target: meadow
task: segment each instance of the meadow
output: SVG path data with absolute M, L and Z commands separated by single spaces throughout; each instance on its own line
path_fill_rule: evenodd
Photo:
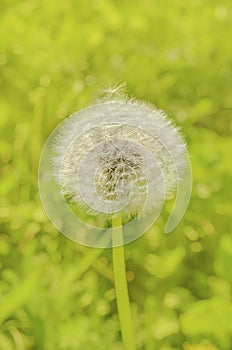
M 171 204 L 167 202 L 158 220 L 150 230 L 140 238 L 125 246 L 127 277 L 133 317 L 134 333 L 138 350 L 232 350 L 232 315 L 231 294 L 232 270 L 231 205 L 231 168 L 232 58 L 232 4 L 230 0 L 192 0 L 188 2 L 165 0 L 124 1 L 114 0 L 72 0 L 57 2 L 49 0 L 2 0 L 0 4 L 0 172 L 0 350 L 85 350 L 90 349 L 123 350 L 115 298 L 111 249 L 90 248 L 73 242 L 59 233 L 47 217 L 40 200 L 38 185 L 38 166 L 43 147 L 49 135 L 58 124 L 72 113 L 94 103 L 100 90 L 124 81 L 128 86 L 128 94 L 165 110 L 169 118 L 181 129 L 186 141 L 192 165 L 193 181 L 191 200 L 184 218 L 170 235 L 163 233 Z

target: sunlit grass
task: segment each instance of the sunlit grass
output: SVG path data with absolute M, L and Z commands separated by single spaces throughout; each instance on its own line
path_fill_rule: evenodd
M 0 148 L 1 160 L 0 205 L 1 230 L 0 235 L 0 318 L 1 322 L 0 349 L 7 350 L 48 350 L 123 349 L 116 306 L 111 251 L 88 248 L 75 244 L 57 232 L 42 209 L 37 186 L 37 170 L 43 145 L 51 131 L 63 118 L 93 102 L 100 88 L 123 81 L 128 84 L 129 92 L 139 98 L 153 103 L 167 111 L 181 127 L 186 138 L 193 168 L 194 180 L 191 203 L 183 220 L 171 235 L 164 235 L 164 228 L 168 213 L 168 204 L 157 224 L 144 236 L 124 248 L 136 341 L 139 350 L 208 350 L 230 350 L 232 329 L 228 320 L 231 316 L 231 276 L 232 252 L 230 217 L 232 208 L 229 199 L 231 188 L 231 140 L 228 136 L 231 131 L 231 64 L 232 48 L 230 44 L 231 32 L 231 1 L 194 1 L 186 3 L 182 1 L 148 1 L 142 2 L 120 1 L 88 2 L 83 0 L 54 3 L 48 0 L 18 1 L 3 0 L 0 5 L 1 30 L 0 51 L 0 125 L 1 129 Z M 211 349 L 203 345 L 206 338 L 211 345 Z

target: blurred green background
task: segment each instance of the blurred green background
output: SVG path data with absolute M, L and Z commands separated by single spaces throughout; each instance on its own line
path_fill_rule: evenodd
M 0 148 L 1 152 L 0 213 L 1 222 L 0 241 L 0 323 L 0 350 L 22 350 L 26 349 L 49 350 L 122 349 L 114 292 L 111 251 L 88 248 L 74 243 L 61 235 L 48 220 L 40 201 L 37 180 L 38 163 L 43 146 L 51 131 L 68 115 L 94 102 L 100 88 L 120 82 L 127 82 L 129 93 L 140 99 L 153 103 L 167 112 L 184 133 L 191 158 L 194 180 L 191 202 L 185 217 L 171 235 L 164 235 L 164 228 L 168 215 L 167 207 L 153 228 L 141 238 L 125 247 L 128 279 L 137 347 L 141 350 L 232 350 L 232 317 L 231 294 L 232 271 L 231 204 L 228 197 L 230 190 L 231 153 L 232 65 L 232 5 L 231 0 L 195 0 L 187 1 L 156 0 L 132 1 L 107 0 L 55 2 L 51 0 L 36 0 L 24 1 L 2 0 L 0 4 L 1 39 L 0 44 L 0 123 L 1 131 Z

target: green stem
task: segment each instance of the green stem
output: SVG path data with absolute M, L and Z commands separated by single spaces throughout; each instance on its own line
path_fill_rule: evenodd
M 126 275 L 123 240 L 123 232 L 122 227 L 121 216 L 112 219 L 112 226 L 113 230 L 112 234 L 113 246 L 113 264 L 115 285 L 116 297 L 118 313 L 121 331 L 124 348 L 124 350 L 136 350 L 136 347 L 133 333 L 132 320 L 130 305 Z M 115 247 L 114 245 L 121 245 Z

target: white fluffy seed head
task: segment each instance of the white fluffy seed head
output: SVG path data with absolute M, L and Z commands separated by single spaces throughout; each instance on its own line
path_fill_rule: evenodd
M 134 100 L 124 100 L 119 97 L 90 107 L 68 118 L 54 144 L 55 155 L 53 161 L 54 174 L 61 188 L 62 193 L 78 205 L 85 205 L 91 214 L 104 215 L 111 218 L 119 213 L 127 220 L 153 210 L 165 198 L 170 198 L 173 194 L 178 183 L 181 179 L 184 170 L 186 149 L 185 145 L 175 129 L 166 118 L 163 112 L 149 107 L 142 103 Z

